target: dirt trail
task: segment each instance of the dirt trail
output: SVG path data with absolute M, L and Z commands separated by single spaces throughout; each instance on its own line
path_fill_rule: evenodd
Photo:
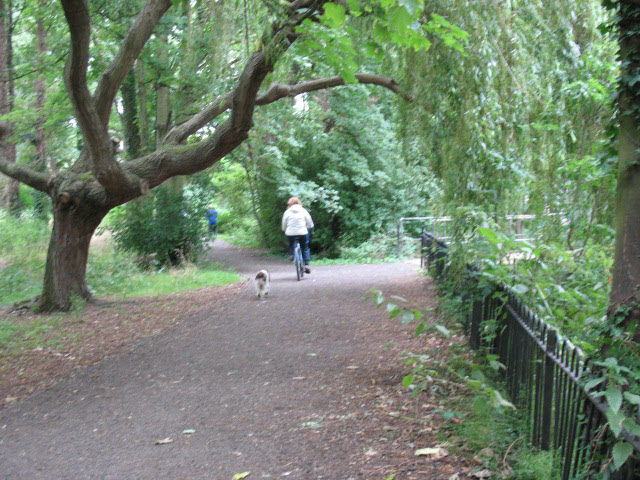
M 403 373 L 398 351 L 416 345 L 402 326 L 385 319 L 385 313 L 362 298 L 372 286 L 386 293 L 427 301 L 429 280 L 419 274 L 416 262 L 370 265 L 312 266 L 312 274 L 297 282 L 292 264 L 229 246 L 217 240 L 211 256 L 249 277 L 263 267 L 271 272 L 271 292 L 265 300 L 256 299 L 251 282 L 206 312 L 190 315 L 187 309 L 177 326 L 133 344 L 130 348 L 80 371 L 11 408 L 0 411 L 0 479 L 200 479 L 231 480 L 235 474 L 251 471 L 247 479 L 381 479 L 393 470 L 397 478 L 449 478 L 450 472 L 440 472 L 437 465 L 398 467 L 409 463 L 397 450 L 408 446 L 392 444 L 392 419 L 378 408 L 386 389 L 396 389 Z M 394 340 L 395 348 L 383 348 Z

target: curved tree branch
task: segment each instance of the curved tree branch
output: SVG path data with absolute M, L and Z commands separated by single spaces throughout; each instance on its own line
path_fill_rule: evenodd
M 125 166 L 132 174 L 147 179 L 151 188 L 176 175 L 188 175 L 202 170 L 227 154 L 244 139 L 243 132 L 234 130 L 229 120 L 217 128 L 214 134 L 199 143 L 186 146 L 167 145 L 164 149 L 148 156 L 129 162 Z M 308 92 L 345 85 L 344 80 L 340 77 L 330 77 L 300 83 L 293 85 L 274 84 L 263 94 L 256 99 L 255 105 L 267 105 L 285 97 L 289 97 Z M 173 129 L 167 137 L 174 141 L 185 138 L 212 119 L 232 107 L 231 92 L 223 95 L 201 112 L 186 123 Z M 413 97 L 403 91 L 394 79 L 380 75 L 368 74 L 355 74 L 360 83 L 378 85 L 387 88 L 408 101 L 414 101 Z M 197 121 L 203 122 L 197 127 Z M 189 133 L 188 128 L 194 130 Z
M 159 21 L 172 5 L 171 0 L 147 0 L 145 5 L 131 26 L 123 43 L 116 57 L 108 68 L 103 74 L 94 95 L 96 110 L 104 129 L 107 126 L 113 104 L 119 88 L 138 57 Z
M 88 5 L 86 0 L 61 0 L 71 37 L 71 49 L 65 70 L 65 81 L 74 109 L 78 123 L 87 144 L 90 153 L 91 161 L 100 163 L 102 158 L 110 156 L 110 146 L 107 131 L 101 125 L 90 94 L 87 87 L 86 73 L 88 64 L 90 37 L 90 19 Z M 93 170 L 97 168 L 92 165 Z
M 284 97 L 294 97 L 301 94 L 339 86 L 347 85 L 343 78 L 339 76 L 311 80 L 292 85 L 278 84 L 272 84 L 266 92 L 257 98 L 256 105 L 265 105 L 276 101 Z M 359 83 L 376 85 L 384 87 L 399 95 L 405 100 L 413 103 L 415 99 L 401 88 L 401 87 L 393 78 L 375 74 L 356 73 L 355 76 Z
M 173 128 L 166 136 L 166 143 L 180 143 L 211 121 L 232 107 L 233 92 L 228 92 L 219 97 L 187 121 Z M 300 94 L 346 85 L 348 84 L 339 76 L 311 80 L 292 85 L 282 84 L 272 84 L 267 91 L 256 98 L 255 105 L 261 106 L 273 103 L 285 97 L 294 97 Z M 378 85 L 388 89 L 395 93 L 408 102 L 415 102 L 414 98 L 408 93 L 392 78 L 381 75 L 359 73 L 355 75 L 359 83 L 364 84 Z
M 90 19 L 88 6 L 86 0 L 61 0 L 71 37 L 71 48 L 65 71 L 65 83 L 81 130 L 89 153 L 88 159 L 90 168 L 98 181 L 102 184 L 107 192 L 115 193 L 129 190 L 139 192 L 141 188 L 140 179 L 136 179 L 124 174 L 116 162 L 112 154 L 110 140 L 107 130 L 102 124 L 93 100 L 88 90 L 86 75 L 89 55 L 90 35 Z
M 48 194 L 50 193 L 50 176 L 47 174 L 35 171 L 23 165 L 7 162 L 4 158 L 0 158 L 0 172 L 33 188 Z

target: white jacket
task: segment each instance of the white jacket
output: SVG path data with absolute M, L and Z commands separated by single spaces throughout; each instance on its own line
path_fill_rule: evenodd
M 301 235 L 305 235 L 308 233 L 308 229 L 313 227 L 314 225 L 310 215 L 300 204 L 294 204 L 284 212 L 282 219 L 282 229 L 287 236 Z

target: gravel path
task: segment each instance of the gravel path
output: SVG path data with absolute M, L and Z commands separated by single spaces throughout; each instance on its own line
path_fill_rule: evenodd
M 374 411 L 381 385 L 397 385 L 402 374 L 397 347 L 384 350 L 389 341 L 416 342 L 396 323 L 386 320 L 383 309 L 375 309 L 363 296 L 372 287 L 409 298 L 426 297 L 428 280 L 419 274 L 416 262 L 368 265 L 312 266 L 312 274 L 297 282 L 292 264 L 233 247 L 217 239 L 211 256 L 250 278 L 262 267 L 271 272 L 271 293 L 261 301 L 255 295 L 251 281 L 208 310 L 191 316 L 186 310 L 178 325 L 134 344 L 128 350 L 110 356 L 14 406 L 0 412 L 0 479 L 200 479 L 231 480 L 236 473 L 251 472 L 247 479 L 383 479 L 383 469 L 376 470 L 394 459 L 371 453 L 380 439 L 370 432 L 382 431 L 386 420 Z M 408 473 L 401 478 L 442 478 Z

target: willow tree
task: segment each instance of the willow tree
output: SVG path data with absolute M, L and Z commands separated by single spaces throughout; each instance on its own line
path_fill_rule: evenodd
M 268 4 L 270 24 L 256 43 L 258 48 L 250 55 L 230 91 L 207 103 L 204 97 L 200 109 L 196 113 L 168 131 L 160 148 L 149 154 L 123 162 L 118 161 L 107 130 L 117 94 L 160 20 L 173 5 L 172 0 L 145 0 L 110 64 L 102 73 L 92 93 L 87 74 L 96 75 L 91 66 L 97 64 L 91 50 L 96 45 L 91 36 L 92 19 L 87 0 L 60 0 L 69 33 L 69 51 L 63 74 L 69 101 L 73 107 L 73 123 L 77 125 L 82 136 L 83 150 L 69 168 L 56 171 L 41 172 L 0 158 L 0 172 L 46 194 L 52 199 L 53 227 L 47 255 L 43 287 L 37 307 L 42 311 L 67 310 L 73 296 L 77 295 L 88 300 L 92 299 L 86 280 L 86 268 L 91 237 L 102 220 L 111 209 L 144 195 L 151 189 L 176 176 L 192 174 L 211 166 L 244 142 L 252 126 L 255 107 L 306 92 L 358 82 L 376 84 L 401 94 L 398 84 L 390 78 L 370 73 L 358 73 L 345 23 L 350 16 L 370 16 L 379 44 L 372 46 L 371 52 L 384 52 L 383 43 L 422 49 L 429 47 L 428 35 L 435 34 L 455 39 L 461 33 L 441 18 L 423 19 L 422 3 L 418 0 L 385 2 L 375 5 L 349 0 L 348 7 L 323 0 L 298 0 Z M 309 79 L 293 85 L 273 84 L 261 93 L 264 80 L 292 44 L 305 41 L 309 55 L 320 55 L 337 69 L 337 77 Z M 1 127 L 5 133 L 10 126 L 5 123 Z

